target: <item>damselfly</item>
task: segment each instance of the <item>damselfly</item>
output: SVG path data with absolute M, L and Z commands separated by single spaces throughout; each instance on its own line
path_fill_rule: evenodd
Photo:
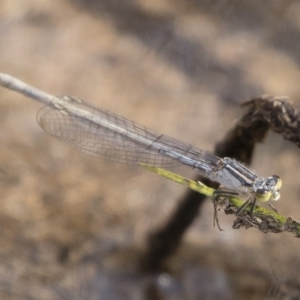
M 219 183 L 230 191 L 237 193 L 246 199 L 245 204 L 237 211 L 239 212 L 251 203 L 251 214 L 255 206 L 256 200 L 264 202 L 271 200 L 276 200 L 280 198 L 281 179 L 275 175 L 265 178 L 260 177 L 240 163 L 233 159 L 227 157 L 221 158 L 197 148 L 189 144 L 168 136 L 160 134 L 139 124 L 106 110 L 92 105 L 80 99 L 67 96 L 54 96 L 37 89 L 9 75 L 0 73 L 0 85 L 23 94 L 47 105 L 37 113 L 37 120 L 40 126 L 48 133 L 75 148 L 85 153 L 110 160 L 130 164 L 145 164 L 158 167 L 173 167 L 179 165 L 186 165 L 198 171 L 201 175 Z

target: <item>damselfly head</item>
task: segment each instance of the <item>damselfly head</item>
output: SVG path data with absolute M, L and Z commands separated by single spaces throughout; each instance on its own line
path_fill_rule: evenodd
M 282 180 L 276 175 L 275 175 L 268 177 L 265 181 L 261 182 L 260 183 L 260 184 L 256 186 L 255 193 L 257 200 L 261 201 L 262 202 L 267 202 L 271 200 L 272 200 L 276 201 L 280 199 L 280 193 L 279 191 L 282 186 Z

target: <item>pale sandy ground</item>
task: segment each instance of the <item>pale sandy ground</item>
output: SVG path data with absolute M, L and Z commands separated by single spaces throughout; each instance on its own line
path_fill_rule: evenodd
M 286 282 L 290 282 L 287 299 L 297 299 L 290 296 L 299 293 L 299 274 L 298 240 L 288 234 L 266 235 L 253 229 L 235 231 L 231 228 L 232 218 L 225 216 L 221 218 L 223 233 L 212 226 L 212 207 L 208 200 L 201 216 L 189 230 L 179 252 L 170 262 L 171 273 L 160 277 L 142 276 L 135 271 L 136 258 L 145 245 L 147 234 L 163 224 L 184 192 L 184 188 L 139 168 L 102 161 L 76 152 L 43 132 L 36 123 L 35 115 L 41 105 L 10 91 L 0 88 L 0 288 L 0 299 L 265 299 L 270 294 L 270 299 L 281 299 L 276 290 Z M 0 5 L 0 72 L 8 73 L 53 94 L 75 95 L 148 126 L 208 150 L 212 150 L 216 142 L 221 139 L 241 113 L 239 105 L 244 100 L 264 94 L 289 96 L 295 106 L 300 108 L 300 17 L 300 3 L 296 1 L 231 1 L 87 0 L 50 0 L 1 0 Z M 299 191 L 300 162 L 297 148 L 275 135 L 270 135 L 266 142 L 257 148 L 253 169 L 262 175 L 280 174 L 283 180 L 282 199 L 276 206 L 282 213 L 300 218 Z M 185 175 L 192 177 L 192 171 L 180 170 Z

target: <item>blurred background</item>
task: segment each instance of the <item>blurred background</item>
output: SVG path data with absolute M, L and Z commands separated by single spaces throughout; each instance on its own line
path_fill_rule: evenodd
M 42 105 L 0 87 L 0 299 L 280 299 L 300 299 L 298 240 L 289 234 L 264 234 L 254 229 L 232 230 L 233 217 L 220 215 L 222 232 L 213 227 L 213 209 L 211 201 L 207 201 L 199 217 L 187 232 L 178 252 L 168 260 L 166 271 L 158 274 L 143 274 L 138 271 L 138 259 L 147 247 L 147 235 L 164 225 L 185 192 L 185 188 L 140 168 L 103 161 L 75 151 L 49 136 L 36 124 L 35 114 Z M 268 94 L 275 96 L 288 96 L 295 106 L 300 108 L 300 67 L 300 2 L 294 1 L 126 0 L 26 0 L 1 0 L 0 5 L 0 70 L 52 94 L 76 96 L 154 129 L 210 151 L 243 113 L 240 104 L 249 98 Z M 275 134 L 270 134 L 264 143 L 256 148 L 252 169 L 262 176 L 277 174 L 283 179 L 282 197 L 275 207 L 283 214 L 300 219 L 299 190 L 300 162 L 298 156 L 298 149 Z M 175 169 L 182 174 L 193 179 L 193 170 Z

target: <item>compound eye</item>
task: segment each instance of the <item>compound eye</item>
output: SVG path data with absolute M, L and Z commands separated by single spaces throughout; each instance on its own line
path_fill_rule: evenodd
M 264 189 L 266 188 L 260 187 L 258 188 L 257 189 L 255 193 L 257 201 L 258 200 L 262 202 L 266 202 L 270 200 L 272 196 L 272 193 L 268 190 Z
M 272 177 L 276 177 L 275 186 L 278 191 L 282 186 L 282 180 L 280 179 L 281 178 L 275 175 Z
M 268 182 L 266 183 L 269 183 L 273 181 L 274 183 L 274 185 L 275 189 L 279 190 L 282 186 L 282 181 L 279 176 L 275 175 L 268 177 L 266 181 Z

